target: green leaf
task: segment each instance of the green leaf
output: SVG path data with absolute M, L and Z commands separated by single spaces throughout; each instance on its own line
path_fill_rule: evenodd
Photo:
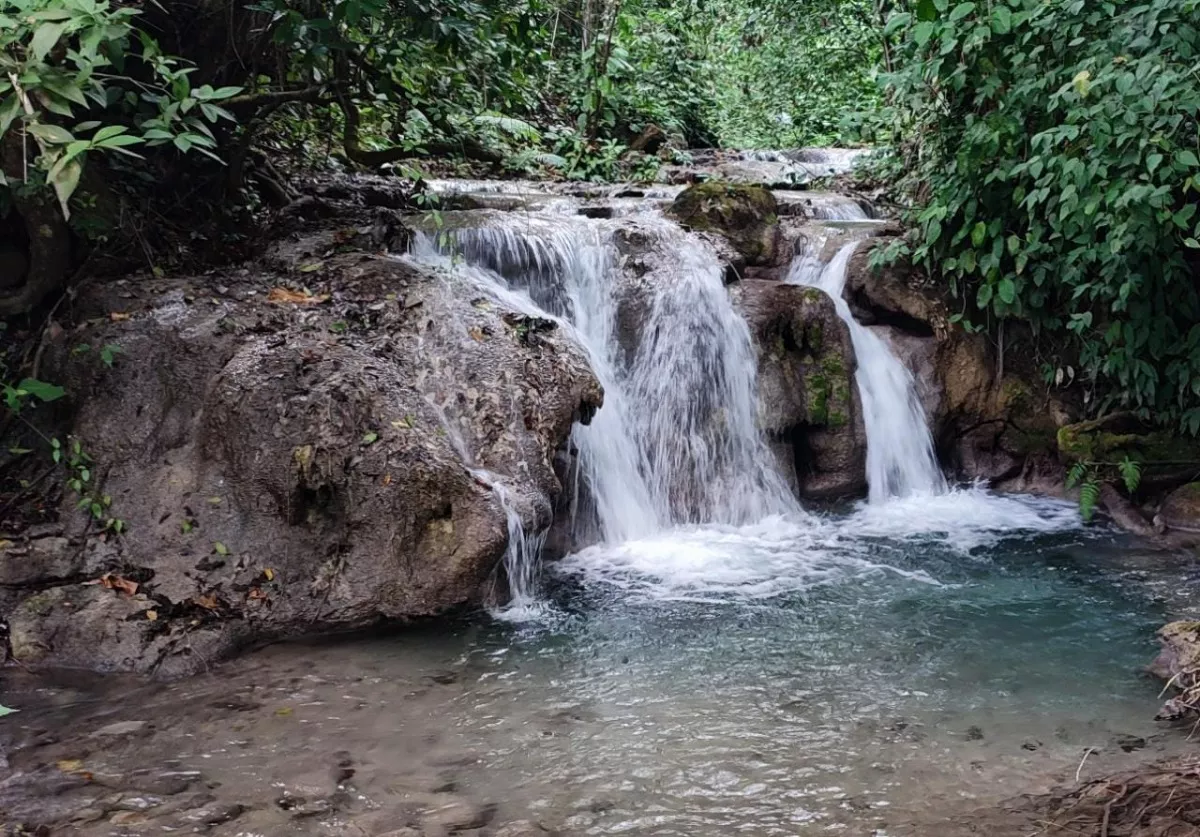
M 886 25 L 884 31 L 884 36 L 890 36 L 900 29 L 908 25 L 912 19 L 912 15 L 908 13 L 899 13 L 891 16 Z
M 26 378 L 19 383 L 17 388 L 44 402 L 49 402 L 57 400 L 65 395 L 65 390 L 61 387 L 36 379 Z
M 77 187 L 82 173 L 82 166 L 78 158 L 67 162 L 57 174 L 52 183 L 62 211 L 64 218 L 69 220 L 70 216 L 69 200 Z
M 987 226 L 982 222 L 976 223 L 971 232 L 971 238 L 973 245 L 977 248 L 982 246 L 986 238 L 987 232 Z
M 0 718 L 16 712 L 20 710 L 18 710 L 2 705 L 0 705 Z
M 1194 169 L 1200 167 L 1200 160 L 1194 152 L 1188 149 L 1184 149 L 1176 153 L 1175 158 L 1175 162 L 1178 167 L 1186 169 Z
M 1012 26 L 1012 13 L 1008 8 L 1002 5 L 998 5 L 992 10 L 991 27 L 993 32 L 998 35 L 1008 34 L 1011 30 Z
M 976 5 L 974 2 L 964 2 L 956 6 L 949 15 L 949 22 L 955 22 L 964 18 L 975 11 Z
M 1009 278 L 1005 277 L 998 282 L 997 290 L 997 294 L 1002 301 L 1006 304 L 1011 305 L 1015 302 L 1016 294 L 1015 283 Z
M 213 551 L 220 556 L 228 556 L 230 552 L 227 546 L 221 542 L 218 541 L 213 543 Z
M 38 27 L 30 41 L 28 49 L 30 57 L 34 62 L 41 62 L 54 47 L 69 25 L 61 22 L 45 22 Z
M 918 20 L 931 22 L 937 20 L 937 9 L 934 0 L 919 0 L 917 7 L 917 16 Z
M 44 141 L 55 144 L 67 144 L 72 142 L 75 138 L 70 132 L 60 126 L 46 123 L 33 123 L 26 126 L 28 132 L 38 138 Z
M 372 431 L 365 434 L 362 439 L 361 443 L 364 447 L 375 443 L 379 439 L 378 433 Z

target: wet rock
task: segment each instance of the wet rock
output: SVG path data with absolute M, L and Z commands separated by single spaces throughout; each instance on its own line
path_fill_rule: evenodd
M 1162 500 L 1154 520 L 1154 528 L 1161 533 L 1170 532 L 1174 534 L 1189 536 L 1200 541 L 1200 482 L 1191 482 L 1173 491 Z
M 124 353 L 112 369 L 60 352 L 45 371 L 84 397 L 64 431 L 88 440 L 90 456 L 106 465 L 105 491 L 113 497 L 112 513 L 127 521 L 127 534 L 103 548 L 139 585 L 135 594 L 98 585 L 54 587 L 25 596 L 9 616 L 13 654 L 21 663 L 172 674 L 198 671 L 247 643 L 405 620 L 479 603 L 494 590 L 495 569 L 508 540 L 507 519 L 494 491 L 469 470 L 483 467 L 505 486 L 515 512 L 530 529 L 548 525 L 561 485 L 552 464 L 576 420 L 588 421 L 604 397 L 582 348 L 563 330 L 503 319 L 510 312 L 500 304 L 475 305 L 480 290 L 407 262 L 351 252 L 335 254 L 298 242 L 274 255 L 273 267 L 172 280 L 146 279 L 137 303 L 122 302 L 131 319 L 113 323 L 104 312 L 116 310 L 101 286 L 79 304 L 106 321 L 86 334 L 89 342 L 121 344 Z M 298 270 L 311 293 L 269 301 L 267 291 L 295 285 Z M 210 287 L 219 284 L 258 292 L 213 303 Z
M 775 282 L 747 280 L 730 289 L 736 307 L 744 315 L 758 349 L 759 363 L 758 375 L 760 424 L 777 446 L 777 458 L 784 460 L 790 457 L 800 495 L 811 498 L 828 498 L 860 494 L 866 487 L 865 467 L 866 443 L 857 388 L 854 381 L 855 362 L 848 329 L 837 314 L 832 300 L 820 290 Z
M 473 829 L 482 828 L 490 823 L 495 817 L 497 806 L 493 804 L 476 804 L 463 800 L 457 800 L 431 810 L 422 819 L 422 830 L 427 837 L 439 837 Z
M 92 737 L 115 736 L 129 735 L 141 732 L 147 727 L 147 721 L 129 721 L 117 722 L 103 726 L 92 733 Z
M 241 816 L 247 809 L 244 805 L 236 803 L 215 803 L 201 808 L 186 812 L 182 816 L 183 822 L 204 826 L 215 826 L 234 820 Z
M 1114 744 L 1124 752 L 1128 753 L 1143 749 L 1147 746 L 1147 742 L 1145 738 L 1129 735 L 1119 735 L 1114 740 Z
M 1197 710 L 1193 707 L 1200 705 L 1200 621 L 1177 621 L 1165 625 L 1156 633 L 1161 645 L 1160 652 L 1148 667 L 1149 673 L 1168 682 L 1175 694 L 1164 705 L 1156 717 L 1162 720 L 1174 720 L 1194 716 Z
M 1038 751 L 1042 746 L 1042 742 L 1034 739 L 1026 739 L 1021 746 L 1022 750 L 1033 751 Z
M 689 187 L 678 195 L 669 210 L 670 214 L 684 226 L 695 231 L 716 233 L 728 240 L 749 265 L 769 264 L 775 260 L 779 233 L 776 200 L 769 190 L 760 186 L 739 185 L 725 182 L 709 182 Z
M 539 824 L 528 820 L 518 820 L 501 825 L 493 832 L 493 837 L 553 837 L 558 833 Z

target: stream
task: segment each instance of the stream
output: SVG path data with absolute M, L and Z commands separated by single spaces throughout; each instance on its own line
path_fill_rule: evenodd
M 1175 612 L 1169 591 L 1188 572 L 1101 526 L 1083 527 L 1071 503 L 945 484 L 911 375 L 875 332 L 850 320 L 866 416 L 870 500 L 809 508 L 792 494 L 756 424 L 755 354 L 748 329 L 729 301 L 717 255 L 702 240 L 661 218 L 659 205 L 678 190 L 607 200 L 607 212 L 583 213 L 588 201 L 531 190 L 521 212 L 477 210 L 452 219 L 454 235 L 422 235 L 406 258 L 439 264 L 498 304 L 561 324 L 584 345 L 607 394 L 595 420 L 572 434 L 568 527 L 576 548 L 555 562 L 542 562 L 543 531 L 526 531 L 521 503 L 499 474 L 473 470 L 507 514 L 509 603 L 488 613 L 390 634 L 271 646 L 177 683 L 9 670 L 2 701 L 20 711 L 0 721 L 4 766 L 0 807 L 12 821 L 71 823 L 65 833 L 88 835 L 496 835 L 857 835 L 944 834 L 950 821 L 1017 796 L 1177 752 L 1184 738 L 1154 725 L 1159 687 L 1140 671 L 1154 654 L 1153 631 Z M 809 216 L 830 221 L 818 247 L 797 254 L 788 280 L 839 295 L 865 212 L 847 198 L 806 197 Z M 640 340 L 623 335 L 616 220 L 631 217 L 661 255 Z M 437 189 L 470 191 L 482 203 L 511 199 L 516 186 L 442 183 Z M 436 404 L 453 434 L 453 404 Z

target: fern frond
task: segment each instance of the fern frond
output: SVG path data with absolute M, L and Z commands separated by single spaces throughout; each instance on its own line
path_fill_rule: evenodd
M 517 118 L 494 112 L 487 112 L 474 117 L 475 124 L 494 128 L 513 137 L 531 142 L 540 142 L 542 137 L 540 131 L 530 123 Z
M 1100 492 L 1100 487 L 1095 481 L 1089 480 L 1081 486 L 1079 503 L 1081 515 L 1085 521 L 1089 521 L 1093 518 L 1099 498 Z

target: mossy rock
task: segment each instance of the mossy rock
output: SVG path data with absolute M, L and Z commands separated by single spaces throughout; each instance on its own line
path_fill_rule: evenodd
M 749 265 L 759 265 L 771 262 L 775 254 L 778 226 L 777 204 L 772 192 L 761 186 L 733 184 L 715 181 L 690 186 L 677 196 L 668 212 L 684 226 L 695 231 L 716 233 L 725 237 Z
M 1075 462 L 1116 463 L 1127 457 L 1150 467 L 1157 465 L 1170 466 L 1200 462 L 1200 439 L 1179 436 L 1162 430 L 1149 430 L 1135 417 L 1128 414 L 1119 414 L 1099 419 L 1067 425 L 1058 430 L 1057 439 L 1060 455 L 1066 460 Z

